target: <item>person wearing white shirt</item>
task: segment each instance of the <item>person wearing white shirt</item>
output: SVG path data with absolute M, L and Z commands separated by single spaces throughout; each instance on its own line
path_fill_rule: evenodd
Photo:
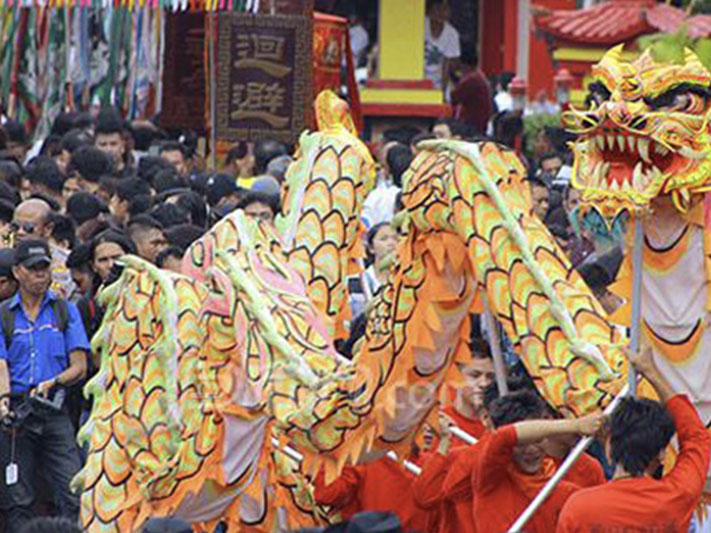
M 382 222 L 390 222 L 394 216 L 398 195 L 401 191 L 401 183 L 402 175 L 408 168 L 412 159 L 412 153 L 408 146 L 395 142 L 385 146 L 383 158 L 386 164 L 386 173 L 379 175 L 376 187 L 369 193 L 364 202 L 361 218 L 365 226 L 369 229 Z
M 428 7 L 427 16 L 425 20 L 425 77 L 433 81 L 434 85 L 438 88 L 446 90 L 449 80 L 449 72 L 451 63 L 459 58 L 461 53 L 459 32 L 448 22 L 450 12 L 448 4 L 442 0 L 432 0 Z

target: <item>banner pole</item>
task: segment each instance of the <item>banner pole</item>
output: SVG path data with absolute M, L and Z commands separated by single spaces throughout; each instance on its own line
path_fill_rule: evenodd
M 634 217 L 634 239 L 632 264 L 633 268 L 633 289 L 631 307 L 632 305 L 631 319 L 630 348 L 633 353 L 638 352 L 640 348 L 641 330 L 642 287 L 643 265 L 643 254 L 644 236 L 643 225 L 640 214 Z M 628 365 L 628 376 L 629 392 L 630 396 L 634 397 L 636 392 L 636 385 L 637 379 L 636 372 L 632 365 Z
M 209 49 L 210 87 L 210 159 L 213 172 L 217 171 L 217 152 L 216 113 L 216 56 L 215 43 L 217 27 L 216 20 L 217 15 L 214 13 L 208 13 L 207 16 L 209 21 L 208 42 Z

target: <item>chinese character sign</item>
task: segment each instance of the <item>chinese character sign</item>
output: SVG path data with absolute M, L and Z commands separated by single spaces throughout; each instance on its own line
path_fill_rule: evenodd
M 252 15 L 228 13 L 219 15 L 218 28 L 218 45 L 217 110 L 216 125 L 218 138 L 222 140 L 254 140 L 265 137 L 272 137 L 294 143 L 306 125 L 307 102 L 310 97 L 311 61 L 311 43 L 309 18 L 304 16 Z

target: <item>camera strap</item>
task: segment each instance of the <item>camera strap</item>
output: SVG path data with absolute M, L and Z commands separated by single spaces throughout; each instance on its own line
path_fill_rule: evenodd
M 17 432 L 16 428 L 12 428 L 11 433 L 11 446 L 10 461 L 6 468 L 5 475 L 5 483 L 7 487 L 14 485 L 18 482 L 19 474 L 18 467 L 14 460 L 15 455 L 16 433 Z

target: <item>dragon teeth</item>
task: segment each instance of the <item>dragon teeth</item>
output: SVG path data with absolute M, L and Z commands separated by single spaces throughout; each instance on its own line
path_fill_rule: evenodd
M 633 171 L 632 184 L 633 189 L 640 192 L 644 190 L 646 184 L 644 180 L 644 176 L 642 167 L 643 163 L 641 162 L 638 162 Z
M 615 136 L 611 134 L 610 134 L 608 135 L 607 136 L 607 144 L 609 149 L 612 150 L 614 149 L 615 143 Z
M 605 149 L 605 138 L 601 135 L 599 135 L 595 137 L 595 141 L 599 150 L 602 151 Z
M 640 138 L 638 144 L 638 148 L 639 154 L 643 161 L 651 165 L 651 160 L 649 156 L 649 139 Z
M 636 150 L 635 143 L 636 145 L 636 138 L 633 136 L 628 136 L 627 138 L 629 150 L 631 152 L 635 152 Z
M 620 189 L 620 187 L 617 181 L 618 180 L 612 180 L 609 187 L 611 191 L 619 191 Z
M 621 135 L 617 135 L 617 139 L 618 145 L 620 151 L 624 152 L 625 148 L 625 140 L 623 136 Z

